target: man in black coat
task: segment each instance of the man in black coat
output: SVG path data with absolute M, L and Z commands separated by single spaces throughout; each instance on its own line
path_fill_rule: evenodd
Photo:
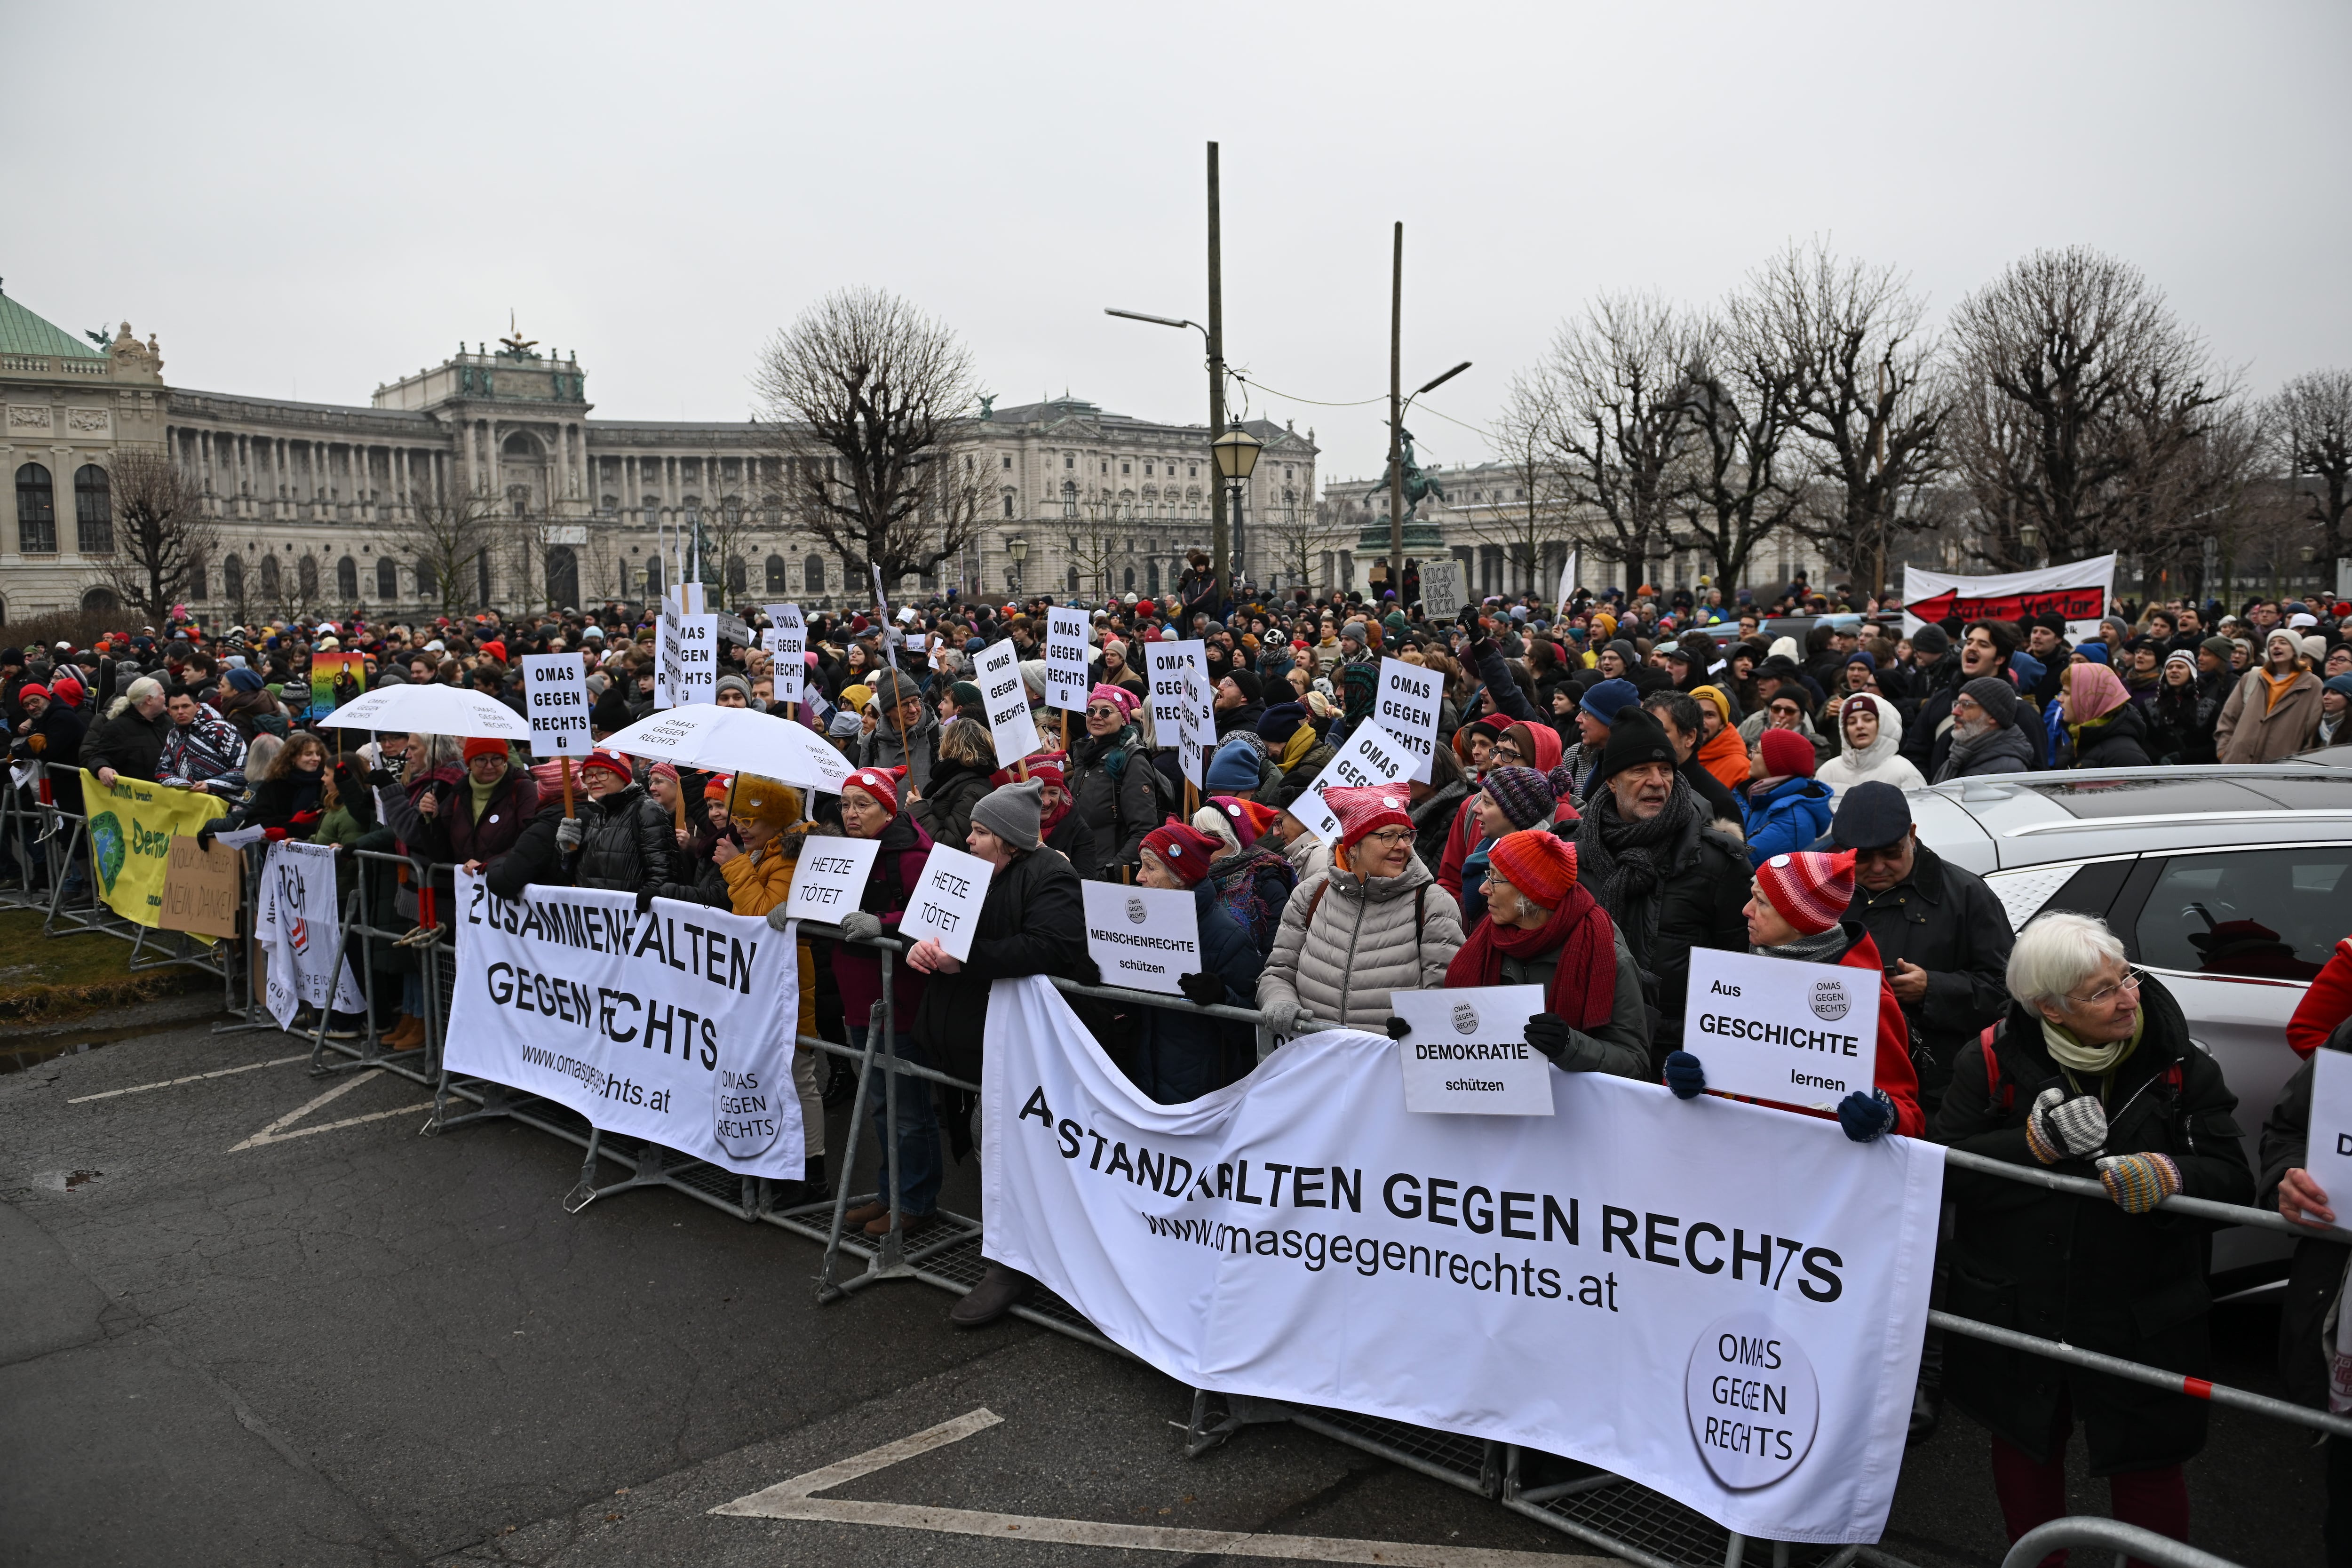
M 88 732 L 80 747 L 80 765 L 105 786 L 110 787 L 117 775 L 153 783 L 163 748 L 172 730 L 163 686 L 152 678 L 142 677 L 133 681 L 119 705 Z

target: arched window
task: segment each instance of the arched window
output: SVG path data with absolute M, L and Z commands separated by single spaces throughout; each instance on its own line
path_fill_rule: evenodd
M 359 594 L 359 575 L 356 561 L 348 554 L 338 559 L 336 569 L 337 591 L 340 599 L 347 604 L 357 601 Z
M 730 554 L 727 562 L 725 572 L 726 589 L 729 594 L 739 595 L 748 592 L 748 565 L 741 556 Z
M 400 597 L 399 591 L 397 563 L 392 557 L 378 558 L 375 572 L 377 599 L 386 604 L 396 603 Z
M 315 600 L 319 592 L 319 574 L 317 558 L 305 552 L 298 561 L 297 578 L 300 598 L 306 604 Z
M 660 556 L 656 553 L 648 557 L 645 567 L 646 597 L 649 605 L 661 600 L 664 590 L 663 567 Z
M 1124 576 L 1123 586 L 1124 590 L 1132 592 L 1135 587 L 1136 574 L 1133 566 L 1129 566 L 1124 569 Z
M 826 592 L 826 574 L 824 559 L 819 554 L 812 553 L 805 557 L 803 564 L 804 591 L 812 595 L 819 595 Z
M 1074 480 L 1065 480 L 1062 489 L 1062 498 L 1063 512 L 1066 517 L 1074 517 L 1077 515 L 1077 488 Z
M 108 615 L 118 614 L 121 608 L 119 597 L 110 589 L 103 586 L 94 586 L 85 591 L 81 600 L 81 608 L 86 612 Z
M 273 603 L 280 598 L 281 571 L 278 558 L 273 554 L 265 554 L 261 559 L 259 568 L 259 588 L 263 598 Z
M 239 555 L 233 552 L 225 558 L 223 564 L 223 584 L 225 596 L 234 604 L 241 602 L 245 595 L 244 564 Z
M 547 598 L 553 606 L 568 610 L 576 606 L 580 598 L 580 579 L 578 557 L 573 546 L 558 544 L 548 549 L 544 567 L 544 577 Z
M 49 470 L 38 462 L 26 462 L 16 470 L 16 480 L 20 552 L 35 554 L 49 554 L 57 552 L 53 486 Z
M 111 554 L 114 549 L 110 485 L 107 471 L 95 464 L 85 464 L 76 470 L 75 484 L 78 548 L 83 554 Z
M 764 574 L 765 591 L 772 594 L 785 594 L 790 592 L 787 563 L 782 554 L 769 553 L 764 563 Z
M 415 566 L 418 598 L 422 601 L 431 601 L 438 598 L 440 592 L 438 575 L 436 565 L 429 560 L 419 558 Z
M 1009 519 L 1015 517 L 1015 500 L 1014 493 L 1009 490 L 1003 494 L 1003 515 Z
M 1080 591 L 1080 575 L 1076 567 L 1073 565 L 1066 570 L 1066 592 L 1074 596 Z

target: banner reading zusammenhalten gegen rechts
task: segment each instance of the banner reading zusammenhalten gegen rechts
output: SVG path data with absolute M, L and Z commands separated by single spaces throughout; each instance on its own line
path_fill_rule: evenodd
M 1807 1542 L 1875 1542 L 1885 1521 L 1903 1453 L 1927 1300 L 1941 1185 L 1941 1150 L 1898 1137 L 1856 1145 L 1832 1121 L 1593 1074 L 1550 1074 L 1556 1113 L 1549 1118 L 1414 1115 L 1406 1111 L 1393 1041 L 1332 1030 L 1286 1043 L 1244 1080 L 1186 1105 L 1157 1106 L 1129 1084 L 1045 980 L 997 982 L 987 1016 L 982 1136 L 985 1255 L 1042 1279 L 1117 1343 L 1193 1386 L 1354 1411 L 1571 1456 L 1657 1489 L 1749 1536 Z
M 521 902 L 491 897 L 482 879 L 458 869 L 457 977 L 445 1058 L 450 1071 L 512 1086 L 565 1105 L 604 1131 L 639 1137 L 740 1174 L 794 1180 L 803 1177 L 803 1131 L 790 1070 L 798 1006 L 794 931 L 772 931 L 764 921 L 660 898 L 642 916 L 629 893 L 533 886 Z

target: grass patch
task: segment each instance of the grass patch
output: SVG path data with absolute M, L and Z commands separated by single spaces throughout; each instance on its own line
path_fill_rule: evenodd
M 115 937 L 91 932 L 77 932 L 52 938 L 44 934 L 40 910 L 0 909 L 0 1021 L 20 1023 L 68 1021 L 110 1007 L 218 987 L 217 977 L 177 966 L 129 973 L 130 943 Z

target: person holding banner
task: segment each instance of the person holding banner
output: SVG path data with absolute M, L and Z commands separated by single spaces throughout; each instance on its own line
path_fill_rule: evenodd
M 729 811 L 742 847 L 722 837 L 713 848 L 713 858 L 725 880 L 733 913 L 764 916 L 785 906 L 795 868 L 813 826 L 803 817 L 803 798 L 799 789 L 759 775 L 738 773 L 730 789 Z M 806 1045 L 796 1044 L 793 1055 L 793 1077 L 801 1106 L 806 1167 L 803 1181 L 822 1185 L 824 1131 L 824 1102 L 815 1070 L 815 1053 Z M 816 1036 L 816 988 L 813 952 L 805 940 L 794 948 L 799 974 L 797 1034 L 803 1038 Z
M 1640 973 L 1622 934 L 1578 879 L 1575 847 L 1546 828 L 1512 831 L 1492 844 L 1485 885 L 1486 911 L 1446 968 L 1446 989 L 1529 984 L 1545 986 L 1546 1008 L 1527 1021 L 1526 1040 L 1564 1071 L 1598 1071 L 1640 1079 L 1649 1078 L 1650 1038 Z
M 1177 976 L 1182 995 L 1200 1005 L 1252 1006 L 1265 960 L 1249 935 L 1220 900 L 1209 876 L 1220 844 L 1211 835 L 1171 817 L 1144 837 L 1138 883 L 1146 887 L 1193 892 L 1202 969 Z M 1147 1005 L 1134 1010 L 1134 1081 L 1160 1104 L 1184 1104 L 1245 1076 L 1255 1064 L 1255 1033 L 1247 1024 Z
M 1876 978 L 1878 1000 L 1872 1089 L 1847 1093 L 1833 1113 L 1849 1139 L 1866 1142 L 1891 1131 L 1912 1137 L 1923 1136 L 1926 1128 L 1909 1050 L 1909 1030 L 1899 1003 L 1887 984 L 1875 941 L 1859 922 L 1843 920 L 1855 889 L 1855 852 L 1777 854 L 1756 867 L 1752 898 L 1744 910 L 1752 952 L 1763 956 L 1869 971 Z M 1663 1078 L 1678 1099 L 1693 1100 L 1706 1089 L 1704 1064 L 1696 1054 L 1677 1048 L 1666 1058 Z M 1793 1105 L 1781 1108 L 1813 1115 L 1828 1115 Z

